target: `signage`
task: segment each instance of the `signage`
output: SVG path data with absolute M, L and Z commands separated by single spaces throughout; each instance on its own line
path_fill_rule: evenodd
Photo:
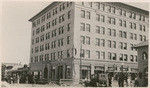
M 67 68 L 71 68 L 71 66 L 67 66 Z

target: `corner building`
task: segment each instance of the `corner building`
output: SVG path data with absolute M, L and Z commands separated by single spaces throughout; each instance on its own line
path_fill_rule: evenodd
M 124 71 L 133 74 L 137 72 L 138 67 L 137 56 L 137 52 L 132 46 L 141 42 L 147 40 L 148 36 L 149 17 L 149 12 L 129 5 L 117 2 L 53 2 L 48 6 L 28 21 L 32 21 L 32 29 L 30 62 L 31 72 L 39 78 L 43 77 L 49 80 L 70 79 L 74 79 L 79 80 L 80 78 L 84 79 L 85 78 L 90 79 L 90 75 L 96 73 L 102 73 L 106 71 L 114 73 L 113 68 L 116 67 L 114 72 L 120 72 L 123 64 Z

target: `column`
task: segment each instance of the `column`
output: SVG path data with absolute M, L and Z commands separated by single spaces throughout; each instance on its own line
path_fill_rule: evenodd
M 91 64 L 91 74 L 94 74 L 94 71 L 95 69 L 93 64 Z
M 66 73 L 66 64 L 64 64 L 63 67 L 63 79 L 65 79 Z
M 75 83 L 79 83 L 80 75 L 80 65 L 75 63 L 74 64 L 74 70 L 73 68 L 74 72 L 73 70 L 73 76 Z

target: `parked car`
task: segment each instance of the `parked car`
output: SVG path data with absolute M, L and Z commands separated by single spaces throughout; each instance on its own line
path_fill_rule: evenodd
M 107 78 L 108 74 L 101 73 L 103 74 L 93 74 L 91 75 L 91 79 L 88 83 L 88 81 L 85 82 L 85 86 L 88 87 L 88 86 L 91 87 L 107 87 Z

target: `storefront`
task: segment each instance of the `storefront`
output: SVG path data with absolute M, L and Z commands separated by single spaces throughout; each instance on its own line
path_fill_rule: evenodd
M 94 74 L 97 74 L 104 73 L 104 66 L 95 66 Z
M 85 79 L 90 80 L 91 72 L 91 66 L 82 66 L 81 69 L 82 73 L 81 71 L 82 75 L 82 79 L 83 79 L 87 78 Z

